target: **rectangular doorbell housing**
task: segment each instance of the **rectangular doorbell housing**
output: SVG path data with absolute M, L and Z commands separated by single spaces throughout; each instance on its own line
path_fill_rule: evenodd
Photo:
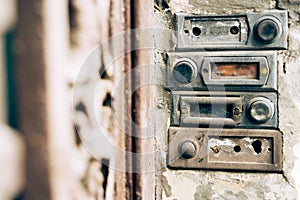
M 288 27 L 288 20 L 287 11 L 277 10 L 272 10 L 259 13 L 249 13 L 237 15 L 207 16 L 192 15 L 180 13 L 175 14 L 174 21 L 175 34 L 177 38 L 175 50 L 167 53 L 167 68 L 166 89 L 170 91 L 170 109 L 171 113 L 168 137 L 168 145 L 167 166 L 174 169 L 211 169 L 253 171 L 263 171 L 278 172 L 282 171 L 282 136 L 278 128 L 277 54 L 277 50 L 287 49 Z
M 207 127 L 250 128 L 254 128 L 258 129 L 265 128 L 278 128 L 277 96 L 277 92 L 222 92 L 191 92 L 175 91 L 171 93 L 172 100 L 171 109 L 171 126 L 200 127 Z
M 287 40 L 288 18 L 287 11 L 277 10 L 273 10 L 260 13 L 250 13 L 239 15 L 210 16 L 188 15 L 180 13 L 175 15 L 175 28 L 177 39 L 177 50 L 206 49 L 222 50 L 225 49 L 287 49 Z
M 167 88 L 174 90 L 188 90 L 192 89 L 201 90 L 220 90 L 224 89 L 235 90 L 262 91 L 275 91 L 277 88 L 277 54 L 273 51 L 261 51 L 257 52 L 249 51 L 250 52 L 240 51 L 236 52 L 232 51 L 222 51 L 220 52 L 173 52 L 168 53 Z
M 173 127 L 169 129 L 168 145 L 169 143 L 168 158 L 168 166 L 172 168 L 197 169 L 214 169 L 237 170 L 273 171 L 278 172 L 282 170 L 282 139 L 281 132 L 274 130 L 262 130 L 240 129 L 214 129 L 180 128 Z

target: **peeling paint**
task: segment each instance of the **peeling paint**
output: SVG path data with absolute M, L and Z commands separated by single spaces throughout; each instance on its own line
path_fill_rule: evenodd
M 161 180 L 163 189 L 165 193 L 166 197 L 170 197 L 172 194 L 172 189 L 170 185 L 169 186 L 168 181 L 166 177 L 165 176 L 161 176 Z
M 170 7 L 173 12 L 184 12 L 196 14 L 230 14 L 253 11 L 257 12 L 269 9 L 274 9 L 276 5 L 276 1 L 274 0 L 257 0 L 247 1 L 233 0 L 229 1 L 217 0 L 208 0 L 204 1 L 194 0 L 171 0 L 169 4 Z
M 277 7 L 280 9 L 285 9 L 289 11 L 289 16 L 293 19 L 299 21 L 300 21 L 300 2 L 297 0 L 279 0 L 277 1 L 278 3 Z
M 299 56 L 300 52 L 300 29 L 299 25 L 294 24 L 294 25 L 290 27 L 289 34 L 289 50 L 284 54 L 279 54 L 279 66 L 283 66 L 282 62 L 285 62 L 285 70 L 279 70 L 278 82 L 279 88 L 279 128 L 283 131 L 284 135 L 284 146 L 283 153 L 285 158 L 284 167 L 284 176 L 289 183 L 293 186 L 297 187 L 299 192 L 300 183 L 299 176 L 300 178 L 299 167 L 299 157 L 300 151 L 294 151 L 294 149 L 300 142 L 300 123 L 299 125 L 300 113 L 299 105 L 300 99 L 300 91 L 296 89 L 299 85 L 299 78 L 300 70 L 298 66 L 300 65 L 300 60 Z
M 222 172 L 214 171 L 216 172 L 194 171 L 170 171 L 164 173 L 172 187 L 173 192 L 172 196 L 163 198 L 169 200 L 177 199 L 181 200 L 190 199 L 200 200 L 223 199 L 229 200 L 236 199 L 287 199 L 292 200 L 296 199 L 296 194 L 293 187 L 289 186 L 280 174 L 249 173 L 229 172 Z M 193 197 L 189 196 L 193 190 Z M 186 189 L 187 185 L 189 189 Z

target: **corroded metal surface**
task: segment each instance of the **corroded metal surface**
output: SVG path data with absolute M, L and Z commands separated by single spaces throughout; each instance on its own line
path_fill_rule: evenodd
M 282 170 L 282 136 L 279 131 L 269 130 L 231 129 L 207 129 L 185 128 L 173 128 L 175 127 L 169 129 L 169 144 L 168 165 L 173 168 L 196 169 L 216 169 L 235 170 L 280 171 Z M 185 152 L 182 152 L 182 146 L 188 141 L 196 146 L 194 156 L 186 158 L 185 156 Z

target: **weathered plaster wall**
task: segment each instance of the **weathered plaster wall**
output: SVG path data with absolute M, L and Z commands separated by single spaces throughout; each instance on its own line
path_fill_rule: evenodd
M 159 181 L 158 186 L 162 187 L 162 193 L 157 193 L 162 199 L 171 200 L 194 199 L 198 200 L 213 199 L 297 199 L 298 195 L 296 190 L 300 191 L 300 127 L 300 89 L 299 91 L 300 82 L 298 77 L 300 73 L 300 30 L 299 15 L 300 5 L 299 1 L 294 1 L 282 0 L 278 2 L 270 0 L 236 1 L 230 1 L 208 0 L 204 1 L 188 0 L 170 0 L 168 3 L 170 9 L 163 12 L 157 12 L 156 16 L 157 26 L 163 28 L 170 29 L 171 25 L 171 13 L 177 12 L 181 12 L 201 14 L 219 14 L 242 13 L 254 11 L 255 12 L 271 9 L 281 8 L 289 10 L 289 50 L 280 52 L 278 58 L 278 77 L 279 99 L 279 126 L 283 134 L 284 143 L 283 148 L 284 159 L 283 174 L 265 173 L 252 173 L 234 172 L 210 171 L 184 170 L 171 170 L 164 167 L 167 149 L 167 131 L 168 123 L 164 124 L 165 133 L 161 135 L 157 134 L 158 148 L 161 153 L 160 165 L 164 168 L 158 173 Z M 165 51 L 161 50 L 161 42 L 156 55 L 157 81 L 164 86 L 165 76 Z M 168 93 L 158 87 L 157 92 L 157 99 L 163 100 L 164 107 L 157 110 L 161 112 L 169 113 L 168 106 Z M 158 36 L 157 43 L 161 40 L 160 36 L 165 38 L 166 49 L 171 48 L 172 41 L 168 35 Z
M 247 11 L 261 11 L 270 9 L 274 9 L 276 5 L 276 1 L 272 0 L 257 0 L 247 1 L 233 0 L 229 1 L 219 0 L 205 0 L 201 1 L 197 0 L 170 0 L 169 5 L 172 11 L 175 12 L 182 12 L 198 14 L 212 14 L 216 13 L 221 14 L 239 13 Z

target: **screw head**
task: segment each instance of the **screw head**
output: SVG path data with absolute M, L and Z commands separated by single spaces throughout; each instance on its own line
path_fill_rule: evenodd
M 187 107 L 183 107 L 181 111 L 183 115 L 184 114 L 188 113 L 188 108 Z
M 272 43 L 280 34 L 280 28 L 279 26 L 274 20 L 270 19 L 266 19 L 259 22 L 256 28 L 256 34 L 261 41 L 265 43 Z
M 187 142 L 182 143 L 180 147 L 180 153 L 183 158 L 188 159 L 193 158 L 196 154 L 196 146 L 193 142 L 189 141 L 185 141 Z
M 274 107 L 272 103 L 272 102 L 265 98 L 257 98 L 256 100 L 252 101 L 252 102 L 249 107 L 249 113 L 252 119 L 259 123 L 264 123 L 266 122 L 273 116 L 274 112 Z
M 241 111 L 238 107 L 235 107 L 233 110 L 233 115 L 240 115 Z

